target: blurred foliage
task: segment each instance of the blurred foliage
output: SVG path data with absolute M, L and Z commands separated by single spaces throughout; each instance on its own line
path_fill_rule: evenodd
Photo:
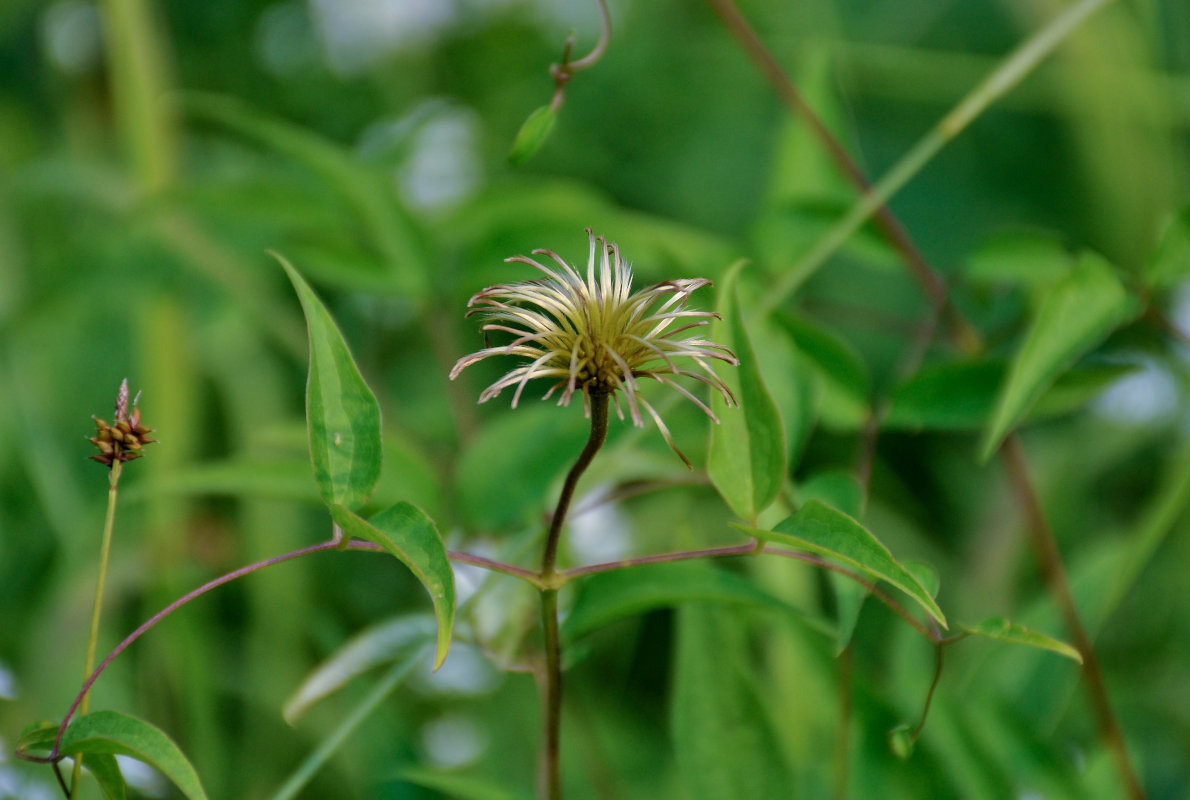
M 430 514 L 450 547 L 533 567 L 542 518 L 586 432 L 578 409 L 474 402 L 501 367 L 482 363 L 451 384 L 454 359 L 483 345 L 464 304 L 482 286 L 532 277 L 503 258 L 544 246 L 582 264 L 587 226 L 619 243 L 643 283 L 696 275 L 720 279 L 737 258 L 743 315 L 855 200 L 798 119 L 785 110 L 707 5 L 669 0 L 611 2 L 614 34 L 605 59 L 573 78 L 549 137 L 524 166 L 507 163 L 518 129 L 554 90 L 548 72 L 572 29 L 582 52 L 598 35 L 595 3 L 555 0 L 480 2 L 10 0 L 0 5 L 0 441 L 9 454 L 0 470 L 0 797 L 54 797 L 49 770 L 9 758 L 26 723 L 61 717 L 78 688 L 107 485 L 85 439 L 127 375 L 161 444 L 124 472 L 100 653 L 180 593 L 243 564 L 326 539 L 331 519 L 318 504 L 303 432 L 306 353 L 302 308 L 267 248 L 286 255 L 326 300 L 383 412 L 385 465 L 371 510 L 405 499 Z M 1117 712 L 1151 798 L 1185 798 L 1190 787 L 1190 611 L 1186 610 L 1190 290 L 1190 238 L 1190 7 L 1182 0 L 1114 2 L 930 163 L 890 204 L 988 346 L 978 360 L 961 354 L 942 325 L 915 377 L 902 372 L 929 307 L 891 248 L 865 228 L 770 319 L 748 321 L 757 364 L 784 422 L 788 476 L 784 497 L 850 506 L 898 557 L 932 564 L 947 617 L 973 626 L 995 615 L 1066 640 L 998 465 L 977 460 L 988 422 L 1024 423 L 1023 443 Z M 561 598 L 587 614 L 568 648 L 562 767 L 569 798 L 773 796 L 772 775 L 796 797 L 1118 797 L 1118 784 L 1073 663 L 1048 652 L 975 639 L 951 646 L 929 718 L 908 760 L 891 752 L 887 732 L 918 720 L 933 671 L 934 649 L 882 605 L 853 597 L 804 563 L 734 560 L 714 565 L 728 577 L 661 572 L 673 591 L 624 601 L 604 582 Z M 323 553 L 257 573 L 187 607 L 125 653 L 96 685 L 91 704 L 148 718 L 178 741 L 213 798 L 268 798 L 360 703 L 376 706 L 300 796 L 344 798 L 524 797 L 533 783 L 540 724 L 536 686 L 523 669 L 537 647 L 535 596 L 521 583 L 458 565 L 458 638 L 444 666 L 357 676 L 287 727 L 281 709 L 315 667 L 364 630 L 431 609 L 416 579 L 392 560 L 365 553 Z M 1012 48 L 1066 5 L 1055 0 L 814 0 L 793 4 L 746 0 L 740 8 L 869 176 L 878 177 Z M 566 565 L 744 541 L 701 469 L 690 477 L 656 433 L 617 423 L 585 483 L 562 555 Z M 1086 261 L 1146 310 L 1122 323 L 1121 300 L 1040 359 L 1043 371 L 1078 362 L 1047 391 L 1044 379 L 996 411 L 1006 366 L 1037 327 L 1069 328 L 1045 310 Z M 708 421 L 685 403 L 666 411 L 676 442 L 697 466 L 707 463 Z M 861 465 L 865 421 L 873 407 L 891 412 L 877 442 L 866 498 L 846 478 Z M 146 797 L 167 793 L 164 782 L 128 774 Z M 689 772 L 727 751 L 735 761 L 692 779 Z

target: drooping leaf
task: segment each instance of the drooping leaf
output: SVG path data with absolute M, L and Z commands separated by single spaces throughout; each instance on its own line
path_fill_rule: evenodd
M 931 596 L 912 573 L 894 558 L 887 548 L 871 533 L 853 518 L 816 500 L 810 500 L 796 513 L 780 523 L 771 531 L 735 526 L 756 537 L 839 560 L 873 578 L 886 581 L 907 594 L 917 602 L 943 627 L 947 626 L 944 615 Z
M 1190 207 L 1186 207 L 1169 219 L 1163 229 L 1155 249 L 1145 266 L 1145 276 L 1150 286 L 1159 289 L 1169 288 L 1190 274 Z
M 784 603 L 756 587 L 754 583 L 735 573 L 693 561 L 649 565 L 601 573 L 582 580 L 576 599 L 562 626 L 561 632 L 564 640 L 573 641 L 616 620 L 645 613 L 651 610 L 698 601 L 738 604 L 787 609 Z
M 310 363 L 307 387 L 307 415 L 310 451 L 316 482 L 324 502 L 329 506 L 339 505 L 355 510 L 368 499 L 380 475 L 382 455 L 381 421 L 379 405 L 373 393 L 364 381 L 338 328 L 323 304 L 300 275 L 282 256 L 274 254 L 289 276 L 300 299 L 307 321 L 310 350 Z
M 1039 288 L 1051 285 L 1067 275 L 1073 265 L 1073 258 L 1057 235 L 1041 230 L 1024 230 L 999 233 L 985 239 L 969 254 L 966 277 L 970 282 L 999 283 Z
M 860 355 L 852 345 L 828 329 L 805 318 L 782 312 L 774 318 L 788 334 L 798 349 L 816 369 L 823 391 L 820 412 L 823 424 L 834 429 L 853 430 L 861 425 L 867 413 L 871 388 L 869 370 Z
M 458 800 L 531 800 L 529 795 L 510 791 L 495 785 L 490 781 L 475 777 L 455 773 L 438 771 L 419 766 L 409 766 L 398 770 L 393 779 L 442 793 Z
M 359 538 L 375 543 L 397 558 L 410 569 L 430 594 L 438 627 L 435 669 L 445 660 L 452 636 L 455 608 L 454 577 L 448 554 L 434 522 L 419 509 L 409 503 L 400 502 L 366 520 L 343 506 L 331 506 L 332 516 L 346 536 Z
M 99 711 L 81 717 L 71 723 L 64 734 L 60 749 L 62 755 L 72 756 L 84 754 L 84 766 L 93 754 L 129 756 L 153 767 L 166 776 L 190 800 L 206 800 L 207 796 L 193 767 L 171 739 L 158 728 L 140 719 L 115 711 Z
M 999 617 L 991 617 L 974 626 L 959 625 L 960 629 L 968 634 L 980 636 L 1003 642 L 1018 644 L 1054 652 L 1071 659 L 1081 664 L 1083 660 L 1081 654 L 1071 645 Z
M 775 500 L 784 482 L 786 459 L 783 421 L 760 373 L 759 366 L 744 324 L 742 311 L 736 290 L 737 279 L 743 264 L 739 264 L 729 271 L 722 284 L 718 312 L 723 319 L 715 325 L 714 340 L 732 349 L 739 359 L 739 366 L 717 365 L 717 372 L 732 391 L 740 406 L 730 409 L 718 392 L 712 392 L 712 407 L 720 422 L 712 426 L 707 469 L 711 480 L 735 513 L 743 519 L 752 520 Z
M 557 115 L 554 109 L 549 105 L 544 105 L 534 110 L 525 120 L 518 132 L 508 157 L 510 165 L 518 166 L 525 163 L 532 158 L 546 141 L 553 129 L 556 122 Z
M 834 592 L 836 611 L 836 621 L 834 634 L 835 642 L 834 652 L 836 656 L 842 653 L 850 643 L 869 592 L 866 587 L 840 574 L 829 572 L 828 576 Z
M 1107 336 L 1115 328 L 1132 317 L 1139 307 L 1137 300 L 1129 294 L 1114 275 L 1111 265 L 1099 256 L 1089 252 L 1083 254 L 1073 272 L 1054 287 L 1043 302 L 1028 336 L 1016 357 L 1008 377 L 999 393 L 996 410 L 983 439 L 980 456 L 986 461 L 1041 395 L 1063 371 Z
M 794 780 L 786 763 L 768 710 L 760 697 L 747 657 L 747 633 L 737 614 L 700 604 L 688 606 L 679 611 L 671 729 L 678 769 L 690 797 L 706 800 L 748 800 L 790 797 Z
M 283 717 L 291 726 L 313 704 L 336 691 L 352 679 L 379 665 L 397 660 L 435 639 L 437 624 L 435 619 L 421 613 L 397 618 L 368 629 L 351 638 L 336 652 L 312 671 L 283 706 Z

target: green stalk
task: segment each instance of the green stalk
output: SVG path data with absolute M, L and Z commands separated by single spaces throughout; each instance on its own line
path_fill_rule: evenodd
M 561 800 L 560 761 L 561 687 L 561 651 L 558 618 L 557 588 L 565 579 L 556 570 L 556 560 L 561 531 L 579 479 L 605 441 L 608 429 L 609 394 L 605 391 L 592 391 L 590 395 L 591 417 L 591 432 L 587 443 L 566 477 L 548 532 L 540 576 L 543 630 L 546 665 L 544 680 L 544 738 L 539 791 L 540 795 L 547 800 Z
M 90 678 L 93 671 L 106 576 L 109 561 L 118 490 L 118 483 L 122 470 L 122 461 L 118 458 L 113 461 L 109 474 L 109 486 L 108 501 L 102 538 L 98 573 L 91 616 L 89 635 L 85 654 L 84 681 Z M 71 784 L 71 798 L 76 795 L 82 768 L 83 755 L 79 754 L 74 760 Z M 80 715 L 86 714 L 89 706 L 89 690 L 83 694 L 79 709 Z
M 1085 20 L 1113 0 L 1080 0 L 1023 43 L 904 155 L 850 210 L 776 285 L 761 308 L 761 315 L 768 315 L 808 279 L 866 222 L 930 162 L 935 155 L 993 103 L 1013 88 Z

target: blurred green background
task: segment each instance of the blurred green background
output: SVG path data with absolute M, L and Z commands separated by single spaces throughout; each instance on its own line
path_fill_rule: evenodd
M 579 0 L 7 1 L 0 5 L 0 448 L 0 783 L 0 797 L 55 797 L 49 770 L 12 759 L 12 745 L 25 723 L 62 715 L 78 687 L 106 493 L 104 469 L 87 460 L 92 413 L 105 417 L 125 376 L 161 442 L 124 472 L 100 653 L 180 593 L 244 563 L 318 541 L 329 533 L 304 454 L 305 339 L 300 306 L 267 248 L 285 254 L 325 297 L 383 407 L 388 450 L 377 502 L 410 499 L 435 517 L 450 546 L 533 565 L 540 520 L 585 432 L 578 409 L 474 400 L 505 365 L 485 363 L 448 382 L 454 360 L 483 345 L 476 321 L 463 319 L 467 297 L 489 284 L 531 277 L 502 259 L 543 246 L 581 264 L 587 226 L 619 243 L 642 281 L 721 275 L 737 257 L 752 258 L 745 298 L 759 296 L 855 199 L 703 2 L 613 0 L 613 39 L 604 60 L 574 78 L 552 137 L 524 168 L 505 163 L 518 126 L 553 93 L 548 70 L 572 30 L 583 54 L 599 33 L 596 4 Z M 1115 2 L 927 166 L 890 204 L 999 357 L 1011 355 L 1047 278 L 1026 259 L 1014 280 L 985 266 L 1023 239 L 1026 254 L 1094 248 L 1135 284 L 1169 222 L 1190 194 L 1190 6 L 1182 0 Z M 1152 797 L 1190 798 L 1190 613 L 1187 598 L 1187 344 L 1148 317 L 1115 334 L 1091 359 L 1128 374 L 1025 432 L 1032 468 L 1102 657 L 1112 698 Z M 429 607 L 417 582 L 387 558 L 336 552 L 277 567 L 220 590 L 171 618 L 121 657 L 96 687 L 93 708 L 119 708 L 152 720 L 180 741 L 214 798 L 268 798 L 307 753 L 364 697 L 373 679 L 362 677 L 288 728 L 279 709 L 309 671 L 361 628 Z M 917 754 L 905 763 L 889 754 L 884 732 L 919 716 L 934 653 L 896 618 L 874 603 L 861 619 L 854 648 L 849 797 L 1118 797 L 1074 668 L 1051 655 L 970 642 L 954 647 Z M 747 0 L 740 8 L 870 176 L 879 176 L 1014 47 L 1067 4 L 1050 0 Z M 533 783 L 539 720 L 534 681 L 520 670 L 534 646 L 534 599 L 508 582 L 460 570 L 462 596 L 475 594 L 446 668 L 432 679 L 420 669 L 310 785 L 305 798 L 440 798 L 398 774 L 412 764 L 479 777 L 525 795 Z M 880 438 L 865 522 L 901 557 L 931 561 L 942 577 L 941 606 L 964 621 L 1002 613 L 1062 638 L 998 466 L 977 464 L 975 433 L 898 426 Z M 811 424 L 789 432 L 794 482 L 855 468 L 867 404 L 888 396 L 927 305 L 891 250 L 866 229 L 787 305 L 837 343 L 860 377 L 823 374 L 771 331 L 756 331 L 768 378 L 784 411 L 809 403 Z M 564 768 L 570 798 L 683 797 L 670 726 L 678 615 L 658 609 L 583 640 L 568 674 Z M 714 491 L 683 470 L 656 433 L 619 425 L 587 488 L 678 482 L 679 487 L 620 500 L 574 520 L 568 563 L 740 541 Z M 813 628 L 740 609 L 754 679 L 801 797 L 837 797 L 840 662 Z M 815 620 L 834 618 L 830 586 L 808 568 L 780 564 L 735 566 Z M 666 416 L 682 449 L 702 464 L 708 425 L 695 409 L 676 405 Z M 1190 329 L 1190 290 L 1174 285 L 1151 296 L 1152 308 Z M 927 364 L 956 357 L 941 337 Z M 147 796 L 169 790 L 146 777 Z

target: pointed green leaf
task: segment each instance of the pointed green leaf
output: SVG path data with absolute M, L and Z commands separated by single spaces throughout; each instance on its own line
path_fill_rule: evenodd
M 331 508 L 333 518 L 346 535 L 375 543 L 397 558 L 410 569 L 430 594 L 438 627 L 435 669 L 445 660 L 452 636 L 455 608 L 455 592 L 453 574 L 447 551 L 433 521 L 419 509 L 409 503 L 403 502 L 390 507 L 366 521 L 348 509 L 337 505 Z
M 802 503 L 812 499 L 818 500 L 856 519 L 861 518 L 866 500 L 865 495 L 865 488 L 852 472 L 842 470 L 824 470 L 811 475 L 797 487 L 797 494 Z
M 887 429 L 970 431 L 984 427 L 994 411 L 997 391 L 1007 371 L 1007 366 L 998 360 L 948 362 L 923 369 L 894 391 L 889 412 L 883 423 Z M 1076 366 L 1061 375 L 1033 406 L 1025 418 L 1031 420 L 1057 417 L 1078 410 L 1117 380 L 1135 371 L 1136 366 L 1127 364 L 1097 363 Z
M 375 396 L 364 381 L 337 326 L 325 307 L 298 272 L 280 255 L 273 253 L 288 274 L 300 299 L 307 321 L 310 350 L 310 363 L 307 387 L 307 414 L 311 460 L 320 494 L 327 506 L 340 505 L 355 510 L 368 499 L 380 475 L 382 452 L 380 409 Z
M 434 619 L 423 613 L 400 617 L 370 628 L 354 636 L 330 657 L 322 662 L 303 682 L 283 706 L 283 717 L 290 726 L 313 704 L 336 691 L 349 681 L 376 666 L 401 659 L 409 653 L 417 650 L 435 638 L 437 625 Z
M 996 411 L 983 439 L 981 458 L 986 461 L 1037 400 L 1062 372 L 1101 341 L 1115 328 L 1135 315 L 1139 305 L 1115 277 L 1111 265 L 1099 256 L 1089 252 L 1083 254 L 1075 270 L 1054 287 L 1043 302 L 1028 337 L 1017 355 L 1010 373 L 999 394 Z
M 1164 227 L 1156 248 L 1145 266 L 1145 273 L 1148 284 L 1158 289 L 1167 289 L 1190 274 L 1190 207 L 1186 207 L 1167 221 Z
M 534 110 L 528 117 L 520 128 L 508 157 L 508 161 L 511 165 L 518 166 L 525 163 L 535 155 L 551 133 L 555 124 L 557 116 L 553 108 L 549 105 L 544 105 Z
M 749 664 L 747 635 L 739 615 L 723 609 L 694 604 L 679 611 L 672 707 L 671 731 L 679 773 L 690 797 L 702 800 L 750 800 L 789 797 L 794 780 L 781 755 L 782 751 L 769 710 L 761 697 Z
M 834 592 L 836 609 L 836 622 L 834 634 L 836 656 L 840 655 L 851 642 L 861 612 L 869 592 L 866 587 L 845 576 L 829 571 L 828 576 Z
M 712 392 L 712 407 L 721 423 L 712 426 L 708 462 L 708 473 L 716 488 L 738 516 L 751 521 L 775 499 L 784 483 L 786 460 L 782 419 L 760 373 L 758 363 L 745 327 L 736 286 L 742 263 L 732 268 L 723 280 L 718 311 L 723 320 L 715 324 L 714 340 L 732 349 L 739 359 L 739 366 L 717 365 L 717 372 L 735 395 L 740 408 L 730 409 L 718 392 Z
M 158 728 L 140 719 L 116 711 L 99 711 L 81 717 L 71 723 L 64 734 L 60 749 L 62 755 L 72 756 L 84 754 L 84 766 L 93 754 L 124 755 L 137 759 L 155 768 L 171 780 L 189 800 L 206 800 L 207 796 L 193 767 L 171 739 Z
M 780 523 L 771 531 L 735 526 L 756 537 L 840 560 L 873 578 L 886 581 L 912 597 L 943 627 L 948 627 L 944 615 L 928 592 L 911 572 L 894 558 L 886 547 L 871 533 L 853 518 L 816 500 L 810 500 L 796 513 Z
M 1071 645 L 999 617 L 991 617 L 974 626 L 959 625 L 960 629 L 968 634 L 980 636 L 1003 642 L 1018 644 L 1051 651 L 1071 659 L 1081 664 L 1083 660 L 1081 654 Z
M 786 609 L 785 604 L 760 589 L 741 575 L 694 561 L 686 561 L 643 566 L 601 573 L 582 580 L 577 597 L 562 627 L 563 640 L 573 641 L 618 619 L 642 614 L 655 609 L 698 601 L 755 605 Z

